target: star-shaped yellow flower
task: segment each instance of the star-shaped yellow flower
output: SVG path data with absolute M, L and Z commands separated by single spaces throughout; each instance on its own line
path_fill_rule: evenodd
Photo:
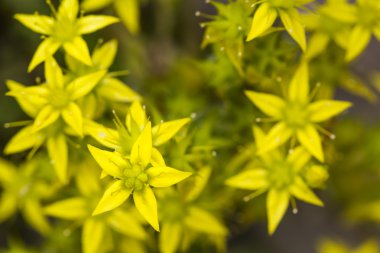
M 133 145 L 129 156 L 124 156 L 117 152 L 111 152 L 99 149 L 89 145 L 89 150 L 94 158 L 104 171 L 115 179 L 111 186 L 105 192 L 94 211 L 93 215 L 100 214 L 115 209 L 126 201 L 132 193 L 136 208 L 147 221 L 155 230 L 159 231 L 157 211 L 157 204 L 155 196 L 151 187 L 168 187 L 177 183 L 192 175 L 188 172 L 183 172 L 166 166 L 164 160 L 161 155 L 156 149 L 152 148 L 152 134 L 151 123 L 148 122 Z
M 118 21 L 118 19 L 114 17 L 101 15 L 90 15 L 77 18 L 79 10 L 78 0 L 63 0 L 56 12 L 52 6 L 54 17 L 37 14 L 16 14 L 15 18 L 28 28 L 37 33 L 44 35 L 45 38 L 36 51 L 28 68 L 28 72 L 32 71 L 37 66 L 51 56 L 62 46 L 66 52 L 73 57 L 87 65 L 91 65 L 92 63 L 88 48 L 86 43 L 80 35 L 92 33 Z
M 311 102 L 309 98 L 309 87 L 308 68 L 306 64 L 301 64 L 290 83 L 288 91 L 288 98 L 284 99 L 274 95 L 249 91 L 245 91 L 248 97 L 261 111 L 270 116 L 273 120 L 279 122 L 269 131 L 265 141 L 265 145 L 259 146 L 259 153 L 263 153 L 273 149 L 281 145 L 287 141 L 292 137 L 296 137 L 300 144 L 304 147 L 315 157 L 320 161 L 324 161 L 324 156 L 322 148 L 321 140 L 315 124 L 325 121 L 347 109 L 351 104 L 350 102 L 330 100 L 323 100 Z

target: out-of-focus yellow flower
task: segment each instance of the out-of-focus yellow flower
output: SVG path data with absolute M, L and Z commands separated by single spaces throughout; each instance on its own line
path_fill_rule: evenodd
M 347 246 L 345 243 L 328 239 L 325 239 L 319 244 L 317 253 L 377 253 L 380 251 L 380 247 L 376 241 L 372 239 L 365 242 L 359 246 L 353 249 L 352 248 Z

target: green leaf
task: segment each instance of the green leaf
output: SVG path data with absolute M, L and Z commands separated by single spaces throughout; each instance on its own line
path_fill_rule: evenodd
M 81 137 L 83 137 L 83 120 L 82 113 L 80 109 L 76 103 L 72 102 L 66 106 L 61 112 L 62 117 L 66 123 L 66 124 L 70 126 L 72 130 Z
M 177 183 L 185 179 L 191 175 L 193 173 L 180 171 L 169 167 L 160 166 L 162 167 L 152 167 L 147 170 L 147 174 L 149 175 L 149 184 L 155 187 L 168 187 Z
M 228 233 L 228 231 L 223 224 L 222 224 L 212 215 L 206 211 L 197 207 L 193 206 L 192 206 L 188 209 L 188 213 L 185 218 L 185 225 L 195 231 L 209 234 L 214 235 L 226 236 Z
M 106 225 L 102 220 L 98 219 L 91 218 L 86 220 L 83 226 L 82 236 L 81 240 L 82 240 L 83 253 L 95 253 L 99 252 L 99 249 L 103 247 L 105 236 L 106 238 L 107 229 Z
M 30 63 L 28 67 L 28 72 L 30 72 L 38 65 L 43 62 L 49 57 L 53 56 L 56 51 L 60 48 L 62 44 L 54 39 L 49 37 L 43 40 L 36 50 Z
M 289 188 L 289 190 L 290 194 L 301 200 L 306 202 L 312 204 L 319 206 L 323 206 L 323 204 L 321 200 L 314 194 L 300 177 L 296 177 L 293 183 Z
M 143 190 L 139 191 L 134 191 L 133 196 L 135 205 L 137 209 L 144 218 L 156 231 L 160 231 L 159 228 L 158 218 L 157 213 L 157 204 L 155 196 L 152 190 L 149 186 L 146 186 Z
M 270 28 L 273 24 L 277 17 L 277 11 L 271 7 L 269 3 L 264 2 L 259 6 L 254 14 L 250 30 L 247 37 L 247 41 L 253 40 L 261 35 Z
M 141 162 L 144 168 L 150 162 L 152 151 L 152 135 L 151 124 L 149 121 L 133 145 L 131 151 L 131 160 L 132 164 L 137 164 L 135 163 Z
M 93 212 L 92 215 L 97 215 L 114 209 L 118 207 L 124 203 L 128 198 L 130 195 L 132 191 L 132 189 L 127 189 L 124 185 L 123 181 L 119 180 L 113 182 L 111 186 L 107 189 Z
M 262 188 L 266 188 L 268 185 L 268 174 L 266 170 L 259 168 L 254 168 L 256 169 L 252 169 L 245 171 L 242 172 L 237 175 L 230 178 L 226 180 L 226 184 L 230 186 L 242 189 L 251 190 L 257 190 Z
M 67 169 L 68 159 L 68 149 L 66 141 L 66 138 L 64 134 L 57 134 L 59 135 L 49 137 L 47 140 L 47 145 L 48 153 L 55 170 L 58 177 L 62 183 L 67 183 L 68 181 Z
M 289 193 L 286 191 L 273 189 L 268 192 L 267 199 L 267 204 L 268 226 L 268 230 L 269 234 L 273 234 L 278 226 L 284 215 L 288 207 L 289 203 Z
M 81 18 L 77 21 L 77 33 L 80 34 L 85 34 L 92 33 L 112 24 L 119 22 L 119 19 L 115 17 L 102 15 L 88 15 Z
M 114 177 L 115 178 L 122 178 L 123 176 L 123 168 L 127 167 L 127 162 L 119 153 L 107 151 L 100 149 L 90 145 L 88 145 L 88 148 L 91 154 L 101 168 L 108 174 Z
M 290 83 L 288 92 L 289 100 L 292 101 L 300 103 L 305 103 L 308 101 L 309 91 L 309 74 L 308 67 L 307 63 L 301 63 L 301 64 L 296 71 Z
M 277 96 L 269 94 L 262 93 L 250 91 L 245 91 L 246 96 L 263 112 L 268 115 L 275 118 L 279 118 L 281 117 L 283 112 L 283 108 L 285 107 L 285 101 L 281 98 Z
M 78 36 L 76 37 L 75 37 L 71 40 L 64 43 L 63 46 L 65 50 L 68 54 L 86 65 L 90 66 L 92 65 L 92 61 L 89 52 L 88 47 L 86 43 L 83 39 L 82 37 Z
M 185 126 L 183 125 L 185 125 L 191 121 L 191 119 L 189 118 L 185 118 L 183 119 L 175 120 L 167 122 L 161 123 L 158 125 L 153 127 L 152 130 L 153 146 L 158 146 L 163 144 L 169 140 L 176 134 L 177 134 L 179 130 Z
M 348 39 L 348 43 L 347 47 L 346 58 L 345 56 L 346 61 L 350 61 L 357 57 L 365 48 L 369 43 L 371 38 L 371 34 L 370 30 L 359 25 L 356 25 L 351 32 L 350 36 Z
M 309 105 L 307 109 L 309 113 L 309 120 L 313 122 L 322 122 L 327 120 L 339 114 L 344 111 L 353 105 L 349 102 L 342 101 L 328 100 L 320 100 Z
M 305 30 L 303 24 L 299 21 L 301 21 L 301 18 L 296 8 L 290 8 L 285 11 L 283 10 L 279 10 L 279 14 L 282 22 L 283 23 L 285 28 L 289 34 L 300 46 L 303 51 L 307 50 L 306 49 L 306 43 Z
M 71 198 L 55 202 L 43 208 L 43 213 L 47 214 L 47 215 L 63 219 L 74 220 L 82 219 L 87 217 L 87 216 L 91 214 L 89 213 L 87 203 L 85 199 L 81 197 L 73 197 L 75 198 Z
M 304 147 L 315 157 L 320 161 L 323 162 L 324 160 L 324 156 L 322 148 L 321 141 L 320 137 L 317 131 L 313 125 L 309 124 L 304 127 L 297 130 L 297 137 L 299 141 L 302 145 Z
M 159 235 L 159 248 L 161 253 L 173 253 L 177 252 L 178 249 L 181 241 L 182 233 L 182 228 L 181 224 L 177 223 L 169 223 L 169 222 L 163 224 L 162 229 Z

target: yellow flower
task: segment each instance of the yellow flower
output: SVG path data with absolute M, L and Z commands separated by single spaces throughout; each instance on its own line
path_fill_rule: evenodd
M 136 208 L 147 221 L 155 230 L 159 231 L 159 227 L 157 213 L 157 205 L 155 196 L 151 187 L 168 187 L 177 183 L 192 175 L 188 172 L 183 172 L 166 166 L 164 161 L 158 150 L 152 147 L 152 133 L 151 124 L 149 121 L 145 126 L 133 145 L 129 156 L 124 156 L 117 152 L 111 152 L 99 149 L 89 145 L 89 150 L 94 158 L 104 171 L 115 179 L 112 184 L 105 192 L 94 211 L 93 215 L 100 214 L 115 209 L 126 201 L 132 193 Z
M 249 91 L 245 91 L 248 98 L 262 111 L 274 120 L 279 122 L 273 126 L 266 137 L 265 145 L 259 146 L 259 153 L 263 153 L 273 149 L 281 145 L 287 141 L 292 137 L 296 137 L 300 144 L 310 152 L 315 157 L 320 161 L 324 161 L 324 155 L 322 149 L 321 140 L 317 128 L 317 123 L 323 122 L 340 113 L 350 107 L 351 103 L 343 101 L 327 100 L 323 100 L 311 102 L 309 98 L 309 87 L 308 68 L 306 64 L 302 64 L 297 70 L 288 88 L 288 98 L 285 100 L 277 96 L 268 94 Z
M 62 46 L 66 52 L 73 57 L 87 65 L 92 65 L 92 63 L 87 45 L 80 35 L 92 33 L 118 21 L 115 17 L 99 15 L 90 15 L 77 18 L 79 9 L 78 0 L 62 0 L 57 13 L 52 6 L 54 17 L 36 14 L 16 14 L 15 18 L 28 28 L 37 33 L 44 35 L 45 38 L 36 51 L 28 68 L 28 72 L 32 71 L 35 67 L 50 57 Z M 50 1 L 47 2 L 51 5 Z
M 79 191 L 80 195 L 55 202 L 43 208 L 43 213 L 50 216 L 67 220 L 72 220 L 82 225 L 82 245 L 84 253 L 95 253 L 112 250 L 105 248 L 109 245 L 113 245 L 113 237 L 108 235 L 113 231 L 118 232 L 124 236 L 123 240 L 128 237 L 132 240 L 143 240 L 148 236 L 134 213 L 124 209 L 116 209 L 102 215 L 92 216 L 92 212 L 101 194 L 101 188 L 99 182 L 99 171 L 93 161 L 86 159 L 76 166 L 76 184 Z
M 313 193 L 305 182 L 301 175 L 302 172 L 306 167 L 311 157 L 310 154 L 301 147 L 297 147 L 286 157 L 277 149 L 259 156 L 259 163 L 250 163 L 247 169 L 239 174 L 228 179 L 225 183 L 230 186 L 242 189 L 256 191 L 251 195 L 247 196 L 246 200 L 268 191 L 266 202 L 268 222 L 268 230 L 270 234 L 273 234 L 283 217 L 289 205 L 289 201 L 294 197 L 298 199 L 314 205 L 323 206 L 321 200 Z M 266 144 L 266 137 L 260 128 L 255 127 L 254 130 L 255 139 L 258 147 Z
M 257 8 L 254 14 L 251 27 L 247 38 L 247 42 L 265 34 L 274 23 L 278 16 L 279 16 L 285 28 L 291 37 L 299 44 L 304 52 L 306 48 L 306 41 L 304 28 L 301 22 L 301 18 L 297 8 L 303 7 L 303 5 L 313 2 L 315 0 L 267 0 L 260 4 Z
M 325 239 L 320 243 L 319 244 L 317 252 L 320 253 L 379 253 L 380 249 L 379 245 L 376 240 L 372 239 L 370 239 L 353 249 L 349 247 L 344 243 L 339 241 L 334 241 L 329 239 Z

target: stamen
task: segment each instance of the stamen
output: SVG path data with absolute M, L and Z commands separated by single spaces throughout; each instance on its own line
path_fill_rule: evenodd
M 335 135 L 322 127 L 318 125 L 316 125 L 317 129 L 322 133 L 332 140 L 335 140 L 336 139 L 336 135 Z
M 298 213 L 298 209 L 296 203 L 295 198 L 291 196 L 290 198 L 290 202 L 292 207 L 292 212 L 293 214 L 297 214 Z
M 257 123 L 264 122 L 269 122 L 269 123 L 277 121 L 275 120 L 277 119 L 269 118 L 258 118 L 260 117 L 256 118 L 255 120 Z
M 319 82 L 317 83 L 316 84 L 314 88 L 310 94 L 309 101 L 312 101 L 317 94 L 321 85 L 321 83 Z
M 50 8 L 53 15 L 53 17 L 57 17 L 57 12 L 54 6 L 51 1 L 52 0 L 46 0 L 46 3 L 49 7 Z
M 200 17 L 201 17 L 209 19 L 216 19 L 217 17 L 216 15 L 212 15 L 203 13 L 199 11 L 196 11 L 195 14 L 195 16 Z
M 16 127 L 25 126 L 33 122 L 31 121 L 33 120 L 27 120 L 25 121 L 21 121 L 6 123 L 4 124 L 4 128 L 11 128 Z
M 244 197 L 243 198 L 244 201 L 247 202 L 260 195 L 266 191 L 265 187 L 264 189 L 259 190 L 252 193 Z

